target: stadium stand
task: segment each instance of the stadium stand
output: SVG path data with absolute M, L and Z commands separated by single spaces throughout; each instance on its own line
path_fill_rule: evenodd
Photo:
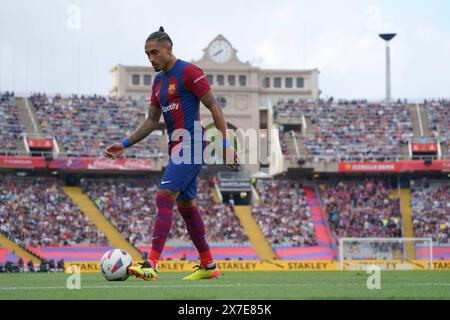
M 381 238 L 390 237 L 401 237 L 401 214 L 400 210 L 399 199 L 393 199 L 391 195 L 393 189 L 384 181 L 376 178 L 372 179 L 345 181 L 344 180 L 327 183 L 320 183 L 319 188 L 324 210 L 329 219 L 329 221 L 332 231 L 336 238 L 347 237 L 377 237 Z
M 431 237 L 436 244 L 441 244 L 450 245 L 450 184 L 445 182 L 422 180 L 411 181 L 411 187 L 412 195 L 411 204 L 413 211 L 413 215 L 414 237 Z
M 17 139 L 21 138 L 21 135 L 24 131 L 24 127 L 20 119 L 19 112 L 18 108 L 16 104 L 14 93 L 10 92 L 1 92 L 0 95 L 0 150 L 7 151 L 14 151 L 18 149 L 16 143 Z
M 252 205 L 252 213 L 270 244 L 280 259 L 335 259 L 332 242 L 341 237 L 402 237 L 402 218 L 399 201 L 391 195 L 394 190 L 386 180 L 376 178 L 338 177 L 330 181 L 315 182 L 306 187 L 302 181 L 259 179 L 256 185 L 261 201 Z M 296 140 L 306 152 L 307 159 L 313 162 L 351 160 L 391 160 L 403 157 L 401 148 L 412 136 L 413 121 L 406 103 L 397 102 L 389 104 L 361 101 L 336 101 L 280 100 L 275 106 L 275 116 L 296 117 L 305 116 L 309 126 L 305 132 L 295 132 Z M 0 182 L 0 231 L 19 245 L 48 260 L 64 259 L 68 261 L 98 261 L 103 253 L 112 247 L 102 233 L 98 231 L 61 190 L 62 184 L 55 179 L 43 178 L 2 178 Z M 66 156 L 102 156 L 103 148 L 113 141 L 119 141 L 138 126 L 145 115 L 146 100 L 123 99 L 92 96 L 49 97 L 44 94 L 33 94 L 30 99 L 43 133 L 54 135 Z M 122 235 L 143 252 L 148 252 L 153 222 L 156 211 L 154 202 L 159 179 L 148 177 L 144 180 L 113 178 L 107 180 L 82 178 L 82 187 L 100 210 Z M 435 259 L 450 259 L 450 191 L 448 182 L 415 179 L 411 183 L 411 198 L 413 237 L 432 237 L 435 245 L 434 253 Z M 203 216 L 212 250 L 217 259 L 259 259 L 235 214 L 233 206 L 216 202 L 205 180 L 199 179 L 198 205 Z M 13 151 L 24 130 L 13 93 L 0 93 L 0 149 Z M 430 133 L 447 147 L 446 152 L 450 156 L 450 102 L 445 99 L 424 101 Z M 197 259 L 198 253 L 192 245 L 181 216 L 175 212 L 171 234 L 163 255 L 164 259 Z M 163 156 L 161 139 L 165 136 L 152 135 L 127 153 L 127 157 L 145 158 Z M 293 152 L 292 131 L 288 130 L 279 134 L 283 155 L 288 158 Z M 0 247 L 0 262 L 19 259 L 9 250 Z M 332 240 L 328 239 L 325 226 L 330 228 Z M 417 257 L 427 258 L 424 252 Z
M 447 155 L 450 156 L 450 100 L 443 99 L 427 101 L 424 102 L 427 111 L 429 123 L 429 128 L 431 133 L 433 137 L 438 139 L 442 143 L 446 145 L 447 151 Z
M 342 161 L 370 161 L 375 160 L 382 161 L 402 157 L 401 143 L 406 144 L 413 135 L 413 126 L 407 105 L 400 103 L 385 104 L 381 103 L 369 103 L 364 101 L 350 102 L 343 101 L 338 103 L 319 101 L 315 104 L 304 101 L 280 100 L 276 106 L 277 114 L 288 116 L 297 115 L 303 115 L 310 120 L 311 126 L 304 135 L 299 135 L 299 140 L 306 145 L 307 159 L 314 162 L 323 161 L 331 162 Z
M 16 243 L 24 247 L 30 246 L 35 247 L 49 245 L 73 245 L 106 244 L 106 239 L 82 214 L 78 208 L 72 204 L 70 200 L 61 189 L 60 185 L 55 179 L 39 178 L 26 178 L 22 179 L 1 179 L 0 184 L 0 231 Z
M 104 148 L 111 143 L 120 141 L 136 129 L 145 116 L 145 99 L 137 100 L 131 99 L 122 99 L 111 97 L 107 98 L 102 96 L 80 96 L 62 97 L 58 95 L 50 98 L 44 94 L 33 94 L 30 98 L 35 109 L 39 124 L 43 132 L 54 135 L 65 151 L 67 156 L 88 157 L 102 156 Z M 161 148 L 161 142 L 162 136 L 155 133 L 136 145 L 127 152 L 127 157 L 144 158 L 162 158 L 164 155 Z
M 253 205 L 253 215 L 258 222 L 264 234 L 272 245 L 296 246 L 307 247 L 316 245 L 316 237 L 313 223 L 309 221 L 310 213 L 308 209 L 304 191 L 300 183 L 292 181 L 265 180 L 261 179 L 257 181 L 257 189 L 261 198 L 260 203 Z
M 159 183 L 157 179 L 144 181 L 112 181 L 88 179 L 82 179 L 82 185 L 86 192 L 104 214 L 126 239 L 136 246 L 144 246 L 150 243 L 153 220 L 156 214 L 156 207 L 154 201 Z M 206 180 L 199 179 L 197 204 L 204 220 L 210 242 L 220 245 L 248 245 L 248 239 L 241 227 L 234 213 L 232 206 L 223 204 L 214 204 L 212 194 L 207 185 Z M 180 245 L 190 245 L 190 239 L 180 214 L 174 214 L 173 224 L 168 243 L 176 243 Z

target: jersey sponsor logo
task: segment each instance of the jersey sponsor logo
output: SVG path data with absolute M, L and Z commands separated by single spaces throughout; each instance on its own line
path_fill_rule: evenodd
M 175 93 L 176 89 L 176 84 L 174 83 L 170 84 L 169 83 L 168 93 L 171 95 Z
M 177 110 L 179 108 L 179 104 L 174 102 L 167 106 L 164 106 L 163 105 L 162 110 L 164 113 L 172 110 Z

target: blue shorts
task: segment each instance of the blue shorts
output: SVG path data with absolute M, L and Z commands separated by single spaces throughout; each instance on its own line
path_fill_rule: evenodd
M 197 192 L 197 179 L 202 167 L 203 161 L 203 156 L 202 158 L 202 163 L 198 164 L 194 164 L 193 158 L 190 164 L 181 163 L 177 164 L 172 161 L 172 157 L 169 161 L 159 185 L 159 189 L 166 189 L 174 191 L 181 191 L 180 195 L 178 196 L 176 200 L 192 200 L 196 198 Z M 194 150 L 191 153 L 192 157 L 194 154 Z M 180 151 L 180 156 L 182 156 L 182 151 Z

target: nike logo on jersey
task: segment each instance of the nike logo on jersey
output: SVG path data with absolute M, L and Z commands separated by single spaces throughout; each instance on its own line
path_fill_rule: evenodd
M 179 108 L 179 104 L 177 103 L 171 103 L 171 104 L 167 106 L 163 106 L 162 109 L 162 110 L 164 113 L 172 110 L 177 110 Z
M 170 181 L 162 181 L 161 184 L 166 184 L 172 182 Z

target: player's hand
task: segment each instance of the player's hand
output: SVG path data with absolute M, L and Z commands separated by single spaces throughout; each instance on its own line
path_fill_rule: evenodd
M 122 143 L 114 143 L 106 148 L 104 151 L 105 158 L 106 157 L 112 159 L 116 159 L 121 156 L 125 149 L 125 148 Z
M 235 169 L 239 169 L 239 167 L 237 153 L 233 147 L 231 146 L 230 146 L 226 148 L 224 154 L 224 163 L 226 163 L 230 168 Z

